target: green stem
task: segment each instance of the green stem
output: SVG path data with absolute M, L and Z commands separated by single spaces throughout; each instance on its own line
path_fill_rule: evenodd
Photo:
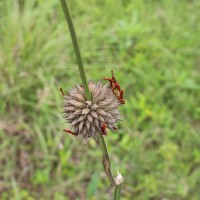
M 111 169 L 109 156 L 106 145 L 104 138 L 102 134 L 102 133 L 99 132 L 99 139 L 101 146 L 103 157 L 103 158 L 102 162 L 106 173 L 109 179 L 111 186 L 115 186 L 115 181 L 112 174 Z
M 114 200 L 120 200 L 120 199 L 121 185 L 123 184 L 120 184 L 116 186 L 115 189 L 114 196 Z
M 110 161 L 108 152 L 104 138 L 102 134 L 102 133 L 99 132 L 99 139 L 102 151 L 103 157 L 103 158 L 102 162 L 107 176 L 108 176 L 110 183 L 112 187 L 115 187 L 114 196 L 114 200 L 118 200 L 120 199 L 121 185 L 122 184 L 116 185 L 114 178 L 112 174 L 111 169 Z
M 60 0 L 62 7 L 68 26 L 70 32 L 73 45 L 76 56 L 78 66 L 81 78 L 85 93 L 86 97 L 87 100 L 91 100 L 91 94 L 90 94 L 86 78 L 82 61 L 77 40 L 76 34 L 70 14 L 67 4 L 65 0 Z

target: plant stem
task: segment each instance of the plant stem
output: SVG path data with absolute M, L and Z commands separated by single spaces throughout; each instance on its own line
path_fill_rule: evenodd
M 68 26 L 70 32 L 73 45 L 76 57 L 79 70 L 81 78 L 85 93 L 86 97 L 87 100 L 91 100 L 91 94 L 90 94 L 86 78 L 85 74 L 81 57 L 77 40 L 76 34 L 70 14 L 67 4 L 65 0 L 60 0 L 62 7 Z
M 69 29 L 71 36 L 72 41 L 75 53 L 81 78 L 87 100 L 91 100 L 91 94 L 90 94 L 86 78 L 83 65 L 79 48 L 75 31 L 73 24 L 67 4 L 65 0 L 60 0 L 65 16 Z M 119 200 L 120 196 L 121 184 L 120 185 L 116 185 L 113 175 L 112 176 L 110 161 L 109 156 L 104 138 L 102 134 L 103 133 L 99 133 L 99 140 L 101 145 L 102 155 L 103 153 L 103 158 L 102 162 L 107 176 L 108 176 L 111 186 L 116 188 L 115 189 L 114 200 Z
M 120 199 L 121 185 L 123 184 L 118 184 L 120 185 L 116 185 L 114 195 L 114 200 L 120 200 Z
M 105 141 L 103 136 L 102 133 L 99 132 L 99 139 L 101 146 L 103 157 L 103 158 L 102 162 L 106 173 L 109 179 L 111 186 L 115 186 L 115 181 L 112 174 L 110 164 L 109 154 L 108 153 Z
M 103 157 L 103 158 L 102 162 L 107 176 L 108 176 L 110 183 L 112 187 L 115 187 L 114 196 L 114 200 L 118 200 L 120 199 L 121 185 L 123 184 L 116 185 L 114 178 L 112 174 L 111 169 L 110 161 L 108 152 L 104 138 L 102 134 L 102 133 L 99 132 L 99 139 L 101 146 Z

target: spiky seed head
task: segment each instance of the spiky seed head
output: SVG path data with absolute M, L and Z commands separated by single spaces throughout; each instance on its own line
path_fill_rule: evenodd
M 120 120 L 121 116 L 118 110 L 119 105 L 120 107 L 120 102 L 113 93 L 111 88 L 107 85 L 103 86 L 100 80 L 96 85 L 94 82 L 90 81 L 88 85 L 92 97 L 92 101 L 87 101 L 86 98 L 83 87 L 79 85 L 77 85 L 68 92 L 64 97 L 64 105 L 63 103 L 64 111 L 64 117 L 71 126 L 74 132 L 78 135 L 82 136 L 83 140 L 87 142 L 89 137 L 91 137 L 98 141 L 98 132 L 102 132 L 101 131 L 102 124 L 106 124 L 108 129 L 116 130 L 117 126 L 117 122 Z

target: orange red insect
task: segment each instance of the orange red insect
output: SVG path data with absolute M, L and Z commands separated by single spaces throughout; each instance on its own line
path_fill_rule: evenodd
M 79 135 L 77 133 L 73 132 L 70 130 L 64 129 L 63 131 L 65 132 L 73 135 L 75 136 Z
M 104 77 L 104 80 L 106 80 L 110 82 L 110 87 L 112 90 L 113 94 L 117 97 L 121 104 L 125 104 L 124 97 L 123 99 L 124 91 L 125 90 L 122 90 L 114 75 L 113 69 L 111 72 L 112 72 L 112 76 L 111 78 L 107 77 Z
M 104 122 L 101 126 L 101 130 L 103 134 L 103 135 L 107 135 L 107 130 L 106 132 L 107 124 L 105 123 Z

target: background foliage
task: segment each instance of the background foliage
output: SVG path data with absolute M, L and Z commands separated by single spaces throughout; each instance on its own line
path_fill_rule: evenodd
M 170 0 L 166 1 L 154 0 L 115 0 L 68 0 L 76 28 L 88 79 L 98 80 L 105 76 L 110 76 L 111 69 L 115 70 L 116 77 L 125 89 L 126 104 L 122 109 L 124 120 L 121 124 L 118 132 L 112 133 L 106 138 L 111 156 L 113 171 L 115 175 L 119 169 L 124 176 L 125 180 L 122 192 L 123 199 L 152 200 L 198 200 L 200 195 L 200 130 L 200 75 L 200 0 Z M 59 0 L 33 0 L 29 1 L 21 0 L 2 0 L 0 4 L 0 95 L 1 99 L 0 108 L 0 199 L 30 200 L 35 199 L 53 199 L 57 200 L 68 199 L 93 199 L 111 199 L 113 191 L 109 189 L 109 184 L 101 163 L 101 150 L 92 140 L 86 146 L 79 140 L 62 132 L 67 126 L 62 118 L 61 112 L 62 96 L 59 90 L 60 86 L 66 91 L 80 81 L 73 50 L 69 34 Z

